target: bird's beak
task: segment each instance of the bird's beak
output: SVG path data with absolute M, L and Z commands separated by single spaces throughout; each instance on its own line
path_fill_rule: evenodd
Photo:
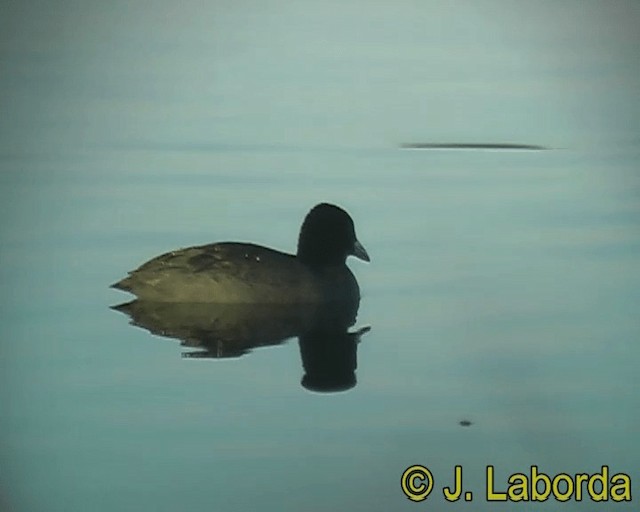
M 352 252 L 351 254 L 356 257 L 364 261 L 369 262 L 370 262 L 370 258 L 367 252 L 360 242 L 356 240 L 353 247 Z

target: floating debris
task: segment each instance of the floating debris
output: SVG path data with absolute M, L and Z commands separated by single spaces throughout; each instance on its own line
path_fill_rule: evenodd
M 550 148 L 539 145 L 515 143 L 461 143 L 451 142 L 449 143 L 404 143 L 400 145 L 400 149 L 452 149 L 475 150 L 479 149 L 502 150 L 523 150 L 532 151 L 549 150 Z

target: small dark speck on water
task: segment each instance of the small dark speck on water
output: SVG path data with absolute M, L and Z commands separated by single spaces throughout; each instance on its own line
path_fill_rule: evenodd
M 473 423 L 473 422 L 469 420 L 465 419 L 459 421 L 459 425 L 464 427 L 468 427 L 474 424 Z

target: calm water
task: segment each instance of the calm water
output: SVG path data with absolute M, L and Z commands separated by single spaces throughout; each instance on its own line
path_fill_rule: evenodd
M 596 473 L 604 465 L 631 476 L 634 502 L 617 504 L 616 511 L 637 509 L 640 407 L 638 396 L 640 253 L 640 65 L 637 60 L 639 8 L 636 3 L 539 3 L 535 6 L 484 2 L 448 7 L 448 3 L 343 4 L 238 3 L 132 6 L 63 2 L 59 8 L 12 5 L 0 31 L 2 114 L 0 119 L 1 327 L 0 505 L 14 511 L 243 510 L 494 510 L 484 499 L 486 465 L 495 465 L 497 491 L 506 491 L 508 475 L 536 465 L 545 473 Z M 357 386 L 341 393 L 317 394 L 300 385 L 304 373 L 297 339 L 226 360 L 184 358 L 187 347 L 128 324 L 128 318 L 108 308 L 129 298 L 107 286 L 148 258 L 174 248 L 214 241 L 242 239 L 293 252 L 302 216 L 318 201 L 331 201 L 348 209 L 373 262 L 349 261 L 364 294 L 353 331 L 370 326 L 357 347 Z M 516 142 L 549 146 L 549 151 L 399 150 L 400 142 Z M 411 503 L 401 492 L 400 475 L 412 464 L 428 465 L 436 480 L 434 494 L 424 503 Z M 443 503 L 441 488 L 451 485 L 456 464 L 464 467 L 464 488 L 474 492 L 474 503 Z M 613 505 L 585 500 L 529 504 L 531 510 L 606 510 Z

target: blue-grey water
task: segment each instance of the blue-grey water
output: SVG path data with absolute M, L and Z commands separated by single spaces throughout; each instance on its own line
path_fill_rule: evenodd
M 640 116 L 639 5 L 635 2 L 108 2 L 6 2 L 0 20 L 0 333 L 1 337 L 0 508 L 13 511 L 486 510 L 519 506 L 485 502 L 485 466 L 496 466 L 496 491 L 506 491 L 508 475 L 536 466 L 549 475 L 599 472 L 602 466 L 631 477 L 633 501 L 615 504 L 615 510 L 636 511 L 640 488 L 638 366 L 640 354 Z M 325 200 L 347 208 L 372 262 L 348 261 L 364 293 L 354 329 L 370 326 L 357 348 L 357 386 L 337 394 L 312 393 L 301 386 L 303 371 L 297 339 L 228 360 L 184 359 L 178 342 L 129 325 L 127 317 L 108 308 L 130 297 L 107 286 L 150 257 L 172 249 L 214 241 L 240 239 L 294 252 L 300 222 L 310 207 Z M 434 491 L 425 503 L 413 503 L 402 494 L 400 475 L 413 464 L 426 465 L 435 476 Z M 547 151 L 453 150 L 400 150 L 406 142 L 513 143 L 544 145 Z M 530 510 L 609 510 L 613 503 L 586 498 L 519 504 Z M 465 491 L 473 491 L 473 502 L 444 503 L 441 487 L 452 485 L 454 466 L 463 466 Z

